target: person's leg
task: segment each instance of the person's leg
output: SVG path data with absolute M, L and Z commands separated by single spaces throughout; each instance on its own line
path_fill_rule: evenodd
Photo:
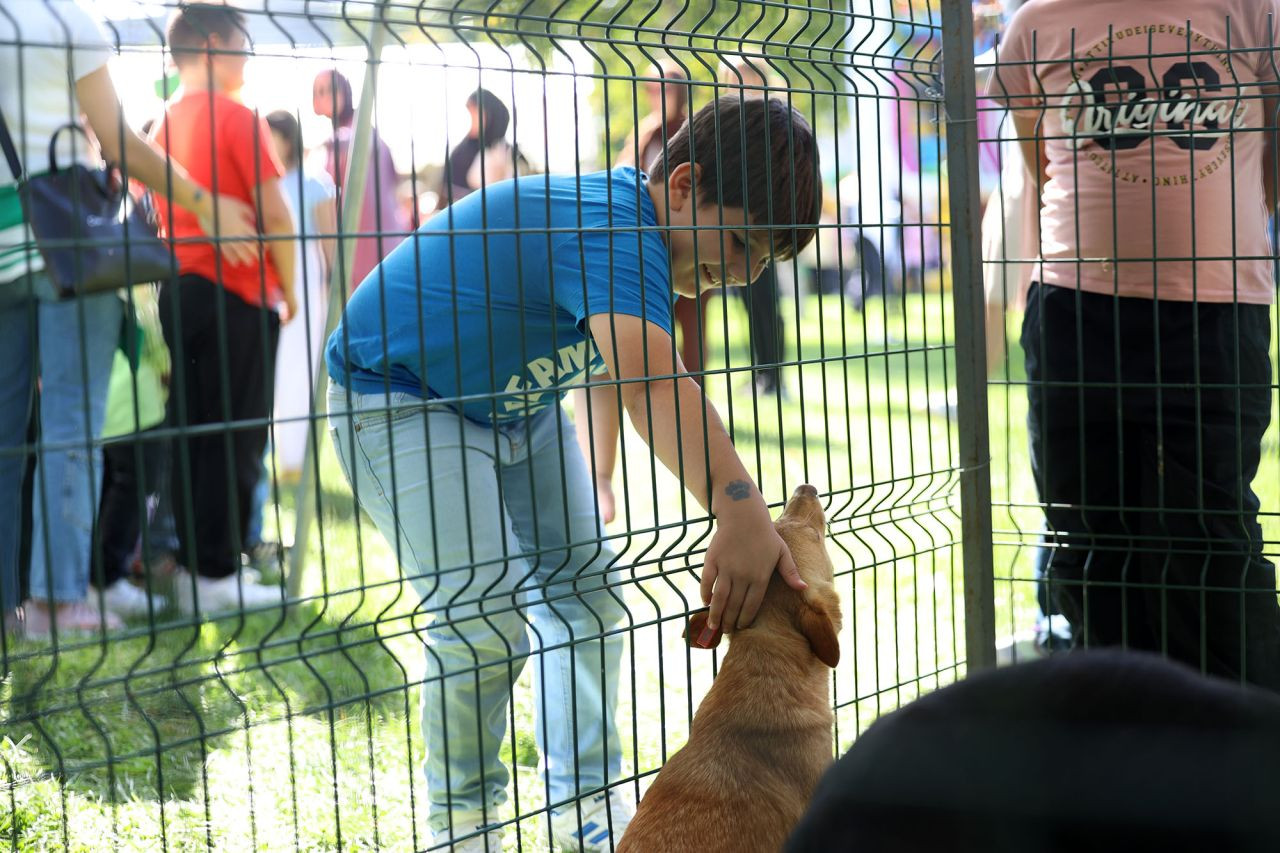
M 1120 586 L 1129 570 L 1127 521 L 1119 510 L 1123 503 L 1125 428 L 1118 414 L 1117 389 L 1103 381 L 1116 364 L 1109 296 L 1100 303 L 1064 288 L 1033 284 L 1021 333 L 1028 380 L 1028 426 L 1032 471 L 1047 518 L 1052 551 L 1047 568 L 1047 590 L 1077 632 L 1077 640 L 1086 645 L 1126 645 L 1124 598 Z
M 679 356 L 686 369 L 701 386 L 703 379 L 700 373 L 704 370 L 705 354 L 705 320 L 707 304 L 710 296 L 710 292 L 702 294 L 698 299 L 683 297 L 676 298 L 673 308 L 673 317 L 675 324 L 680 330 Z
M 280 321 L 276 312 L 249 305 L 231 294 L 226 294 L 229 340 L 237 342 L 237 354 L 228 360 L 233 420 L 237 423 L 233 432 L 233 463 L 236 476 L 236 504 L 239 514 L 239 527 L 231 532 L 231 541 L 239 543 L 240 550 L 258 542 L 247 536 L 255 526 L 250 517 L 257 511 L 256 528 L 260 535 L 262 506 L 257 504 L 255 495 L 264 473 L 264 455 L 269 433 L 268 419 L 273 408 L 274 368 Z
M 746 289 L 750 326 L 751 344 L 755 373 L 760 388 L 770 394 L 780 389 L 780 363 L 783 344 L 783 331 L 780 311 L 776 270 L 770 264 Z
M 104 421 L 112 354 L 119 341 L 123 303 L 113 292 L 61 302 L 40 302 L 39 311 L 41 450 L 35 476 L 31 597 L 41 601 L 78 602 L 85 599 L 88 589 L 93 524 L 101 489 L 101 451 L 94 444 Z
M 0 635 L 15 627 L 9 621 L 22 600 L 19 585 L 19 559 L 23 485 L 28 453 L 26 442 L 33 398 L 35 363 L 33 346 L 36 339 L 37 303 L 22 291 L 30 286 L 29 280 L 8 283 L 0 287 L 0 619 L 6 622 L 0 626 Z
M 127 440 L 110 442 L 103 447 L 103 480 L 101 501 L 95 533 L 94 564 L 94 583 L 100 589 L 105 589 L 127 575 L 127 566 L 137 541 L 145 496 L 138 476 L 142 472 L 137 455 L 142 449 L 133 442 Z
M 1188 343 L 1163 347 L 1165 372 L 1154 442 L 1159 444 L 1162 463 L 1159 476 L 1152 478 L 1145 504 L 1157 511 L 1148 516 L 1153 546 L 1147 554 L 1149 613 L 1163 652 L 1208 673 L 1280 690 L 1280 609 L 1277 605 L 1274 566 L 1262 556 L 1263 536 L 1257 517 L 1260 502 L 1250 486 L 1259 468 L 1262 438 L 1271 419 L 1269 310 L 1262 306 L 1204 305 L 1162 305 L 1163 339 Z
M 215 398 L 217 386 L 208 384 L 218 368 L 217 349 L 210 344 L 215 335 L 215 284 L 194 276 L 184 276 L 175 282 L 162 285 L 159 296 L 161 322 L 172 365 L 167 418 L 168 426 L 179 431 L 171 441 L 165 505 L 172 520 L 177 544 L 177 559 L 180 564 L 193 570 L 197 568 L 196 528 L 198 488 L 209 454 L 217 452 L 221 437 L 189 433 L 188 429 L 202 426 L 222 402 Z M 212 488 L 226 481 L 224 469 L 221 478 Z
M 567 416 L 558 408 L 533 416 L 527 430 L 515 429 L 507 437 L 527 454 L 517 463 L 500 470 L 501 486 L 513 529 L 533 568 L 529 586 L 536 652 L 535 687 L 539 700 L 538 738 L 546 764 L 549 804 L 553 809 L 600 789 L 620 776 L 622 750 L 615 722 L 623 637 L 618 631 L 626 615 L 613 566 L 617 556 L 606 543 L 591 498 L 590 477 Z
M 350 394 L 335 385 L 329 391 L 330 435 L 342 468 L 360 504 L 389 543 L 431 622 L 426 629 L 426 673 L 421 703 L 421 726 L 426 749 L 425 773 L 429 804 L 428 824 L 435 833 L 447 832 L 461 814 L 485 812 L 484 823 L 494 822 L 498 805 L 505 801 L 509 773 L 499 759 L 511 691 L 528 655 L 528 638 L 518 585 L 528 572 L 506 518 L 496 472 L 494 433 L 440 406 L 423 411 L 421 400 L 401 393 L 389 396 Z

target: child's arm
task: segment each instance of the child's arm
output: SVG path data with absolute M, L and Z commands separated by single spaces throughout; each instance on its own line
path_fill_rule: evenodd
M 603 521 L 607 524 L 612 522 L 616 514 L 616 504 L 612 489 L 612 480 L 615 468 L 620 430 L 618 389 L 614 384 L 599 384 L 600 380 L 608 380 L 607 373 L 592 377 L 588 386 L 574 390 L 575 425 L 579 445 L 590 466 Z
M 222 238 L 218 248 L 230 263 L 247 263 L 253 259 L 255 252 L 253 241 L 257 233 L 251 209 L 240 201 L 224 195 L 214 196 L 190 178 L 182 166 L 146 141 L 123 121 L 120 103 L 106 65 L 76 81 L 77 98 L 107 160 L 116 164 L 127 162 L 129 177 L 136 179 L 197 216 L 201 229 L 207 234 Z
M 707 626 L 712 632 L 724 625 L 745 627 L 753 621 L 775 566 L 789 585 L 798 590 L 805 587 L 787 547 L 775 529 L 766 504 L 738 456 L 720 418 L 695 381 L 682 374 L 683 368 L 673 356 L 672 337 L 656 325 L 637 317 L 618 314 L 599 314 L 589 317 L 590 331 L 613 377 L 622 381 L 621 395 L 632 422 L 664 465 L 675 474 L 704 508 L 708 508 L 717 518 L 717 528 L 707 552 L 701 586 L 702 601 L 710 604 Z M 646 381 L 625 381 L 653 376 Z
M 285 301 L 286 309 L 280 318 L 283 325 L 296 317 L 297 307 L 295 288 L 295 254 L 296 234 L 291 212 L 278 178 L 273 178 L 259 183 L 257 195 L 263 235 L 282 239 L 267 240 L 266 246 L 278 274 Z

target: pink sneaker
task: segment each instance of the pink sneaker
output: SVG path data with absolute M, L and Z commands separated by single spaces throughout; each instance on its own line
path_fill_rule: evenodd
M 59 602 L 51 612 L 47 602 L 29 598 L 23 605 L 25 620 L 24 635 L 29 639 L 46 639 L 52 637 L 55 621 L 58 636 L 91 636 L 103 630 L 114 631 L 122 629 L 124 624 L 120 617 L 109 611 L 100 611 L 90 601 Z

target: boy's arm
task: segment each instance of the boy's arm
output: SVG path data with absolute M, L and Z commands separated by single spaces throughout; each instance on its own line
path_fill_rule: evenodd
M 267 241 L 266 246 L 278 274 L 285 301 L 286 310 L 281 317 L 282 324 L 287 323 L 296 316 L 297 306 L 295 291 L 295 250 L 296 236 L 292 215 L 279 178 L 272 178 L 259 184 L 257 194 L 263 234 L 274 239 Z
M 621 381 L 622 400 L 634 426 L 662 462 L 717 519 L 717 529 L 708 548 L 701 585 L 702 600 L 711 605 L 707 623 L 710 632 L 725 626 L 746 627 L 753 621 L 775 566 L 789 585 L 799 590 L 805 587 L 787 547 L 775 530 L 768 508 L 738 456 L 717 413 L 696 384 L 674 358 L 671 336 L 655 324 L 631 315 L 597 314 L 588 319 L 591 333 L 613 377 Z M 645 381 L 625 381 L 653 376 Z

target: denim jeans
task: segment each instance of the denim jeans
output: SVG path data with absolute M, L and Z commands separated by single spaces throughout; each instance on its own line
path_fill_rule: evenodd
M 76 602 L 85 598 L 88 588 L 92 529 L 102 483 L 101 450 L 95 443 L 103 423 L 113 352 L 119 341 L 123 303 L 114 292 L 56 302 L 44 274 L 36 274 L 0 286 L 0 427 L 0 612 L 17 604 L 20 502 L 25 456 L 23 451 L 37 377 L 40 381 L 41 447 L 35 473 L 30 591 L 33 598 Z
M 465 419 L 451 408 L 402 393 L 359 394 L 331 384 L 329 396 L 330 431 L 338 457 L 359 502 L 393 548 L 430 621 L 425 630 L 427 665 L 421 708 L 430 827 L 438 832 L 449 824 L 449 812 L 485 810 L 492 822 L 495 807 L 504 801 L 509 775 L 499 759 L 513 686 L 531 652 L 534 657 L 538 720 L 536 735 L 545 763 L 548 805 L 555 807 L 602 788 L 621 774 L 621 747 L 615 723 L 622 636 L 616 631 L 627 613 L 616 588 L 615 554 L 602 542 L 592 483 L 567 416 L 557 407 L 509 426 L 489 427 Z

